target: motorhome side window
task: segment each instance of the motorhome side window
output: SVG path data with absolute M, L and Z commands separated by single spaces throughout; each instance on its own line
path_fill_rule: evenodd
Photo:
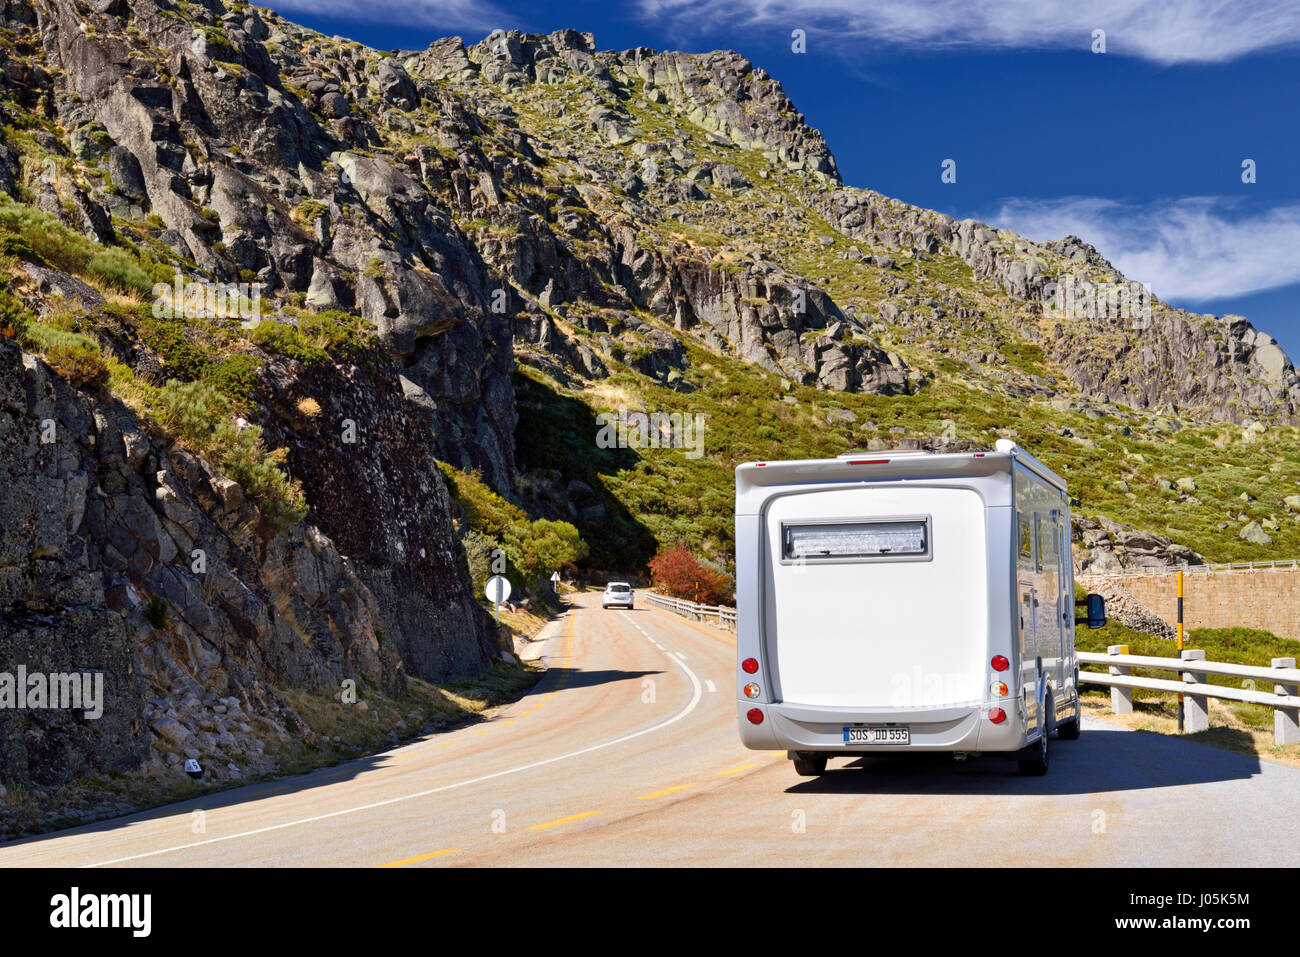
M 1058 555 L 1056 541 L 1058 525 L 1058 520 L 1054 511 L 1051 518 L 1040 518 L 1039 525 L 1038 553 L 1039 557 L 1039 568 L 1047 573 L 1047 581 L 1046 588 L 1049 593 L 1055 594 L 1059 588 L 1058 577 Z
M 782 523 L 782 560 L 790 562 L 851 561 L 921 558 L 928 556 L 930 547 L 929 519 L 924 517 L 902 519 L 847 522 Z
M 1019 518 L 1020 531 L 1019 536 L 1019 564 L 1026 566 L 1032 566 L 1033 560 L 1033 535 L 1030 517 L 1022 514 Z
M 1034 524 L 1036 544 L 1035 553 L 1035 571 L 1043 571 L 1045 558 L 1043 544 L 1044 546 L 1045 523 L 1039 513 L 1034 512 Z

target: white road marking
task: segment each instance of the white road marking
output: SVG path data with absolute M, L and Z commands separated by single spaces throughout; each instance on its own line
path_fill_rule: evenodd
M 683 671 L 691 682 L 693 690 L 692 698 L 682 710 L 661 723 L 612 740 L 520 766 L 398 797 L 224 836 L 211 838 L 201 841 L 132 855 L 82 866 L 88 868 L 108 866 L 257 835 L 404 802 L 519 773 L 611 747 L 663 729 L 683 719 L 697 707 L 702 698 L 701 680 L 689 667 L 668 654 L 668 658 Z M 626 618 L 626 612 L 618 612 Z
M 716 693 L 717 689 L 715 683 L 711 680 L 706 679 L 704 683 L 708 692 L 712 693 Z

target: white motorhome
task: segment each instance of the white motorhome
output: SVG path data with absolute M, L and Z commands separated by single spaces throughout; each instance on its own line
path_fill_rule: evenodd
M 1022 773 L 1043 774 L 1048 769 L 1050 732 L 1071 740 L 1080 734 L 1078 667 L 1074 646 L 1075 606 L 1068 492 L 1063 479 L 1010 440 L 998 440 L 993 451 L 933 454 L 911 451 L 850 453 L 836 459 L 745 463 L 736 469 L 738 723 L 743 743 L 754 750 L 787 750 L 799 774 L 820 775 L 830 757 L 905 751 L 947 751 L 962 756 L 999 751 L 1019 758 Z M 1091 628 L 1105 624 L 1104 603 L 1089 595 L 1087 621 Z

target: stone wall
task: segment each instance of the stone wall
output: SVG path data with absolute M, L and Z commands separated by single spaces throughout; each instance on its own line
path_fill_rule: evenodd
M 1184 620 L 1187 628 L 1216 628 L 1237 626 L 1268 630 L 1284 638 L 1300 640 L 1300 568 L 1264 569 L 1200 570 L 1184 574 Z M 1172 625 L 1177 621 L 1177 576 L 1168 570 L 1149 574 L 1114 576 L 1093 576 L 1100 580 L 1118 583 L 1143 605 Z

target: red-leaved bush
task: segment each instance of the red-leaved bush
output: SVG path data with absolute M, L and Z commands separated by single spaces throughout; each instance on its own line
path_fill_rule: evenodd
M 730 604 L 735 587 L 729 577 L 695 558 L 682 544 L 673 549 L 659 552 L 649 563 L 655 589 L 668 596 L 710 605 Z

